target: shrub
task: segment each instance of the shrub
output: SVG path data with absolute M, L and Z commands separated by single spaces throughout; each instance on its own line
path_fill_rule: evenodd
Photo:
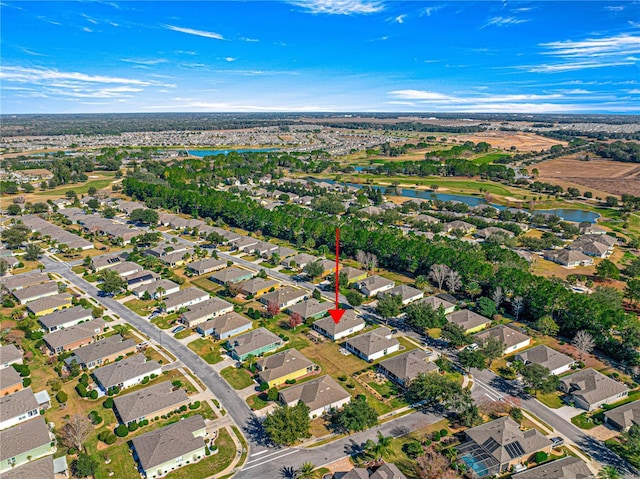
M 84 398 L 87 397 L 87 392 L 85 384 L 79 383 L 75 388 L 77 392 L 80 396 Z
M 112 445 L 113 444 L 117 441 L 117 437 L 113 434 L 109 433 L 109 434 L 104 442 L 108 445 Z
M 539 464 L 547 460 L 548 459 L 548 455 L 546 452 L 542 451 L 539 451 L 534 454 L 534 461 Z
M 56 394 L 56 400 L 60 403 L 66 403 L 67 399 L 68 401 L 68 396 L 65 392 L 60 390 Z
M 152 373 L 150 377 L 152 380 L 158 377 L 158 375 L 154 373 L 153 375 Z
M 510 415 L 515 421 L 519 423 L 524 419 L 524 415 L 521 409 L 517 407 L 513 407 L 510 411 Z
M 103 402 L 103 407 L 107 409 L 112 409 L 114 405 L 114 403 L 113 398 L 109 397 Z
M 267 395 L 267 399 L 270 401 L 276 401 L 278 398 L 278 390 L 275 388 L 270 388 L 268 391 Z
M 260 384 L 259 389 L 259 390 L 264 392 L 265 391 L 269 389 L 269 387 L 268 383 L 264 382 Z
M 99 394 L 97 390 L 93 390 L 89 393 L 89 397 L 93 400 L 98 399 Z
M 149 378 L 150 377 L 146 376 L 142 379 L 141 384 L 147 384 L 149 382 Z
M 120 426 L 116 427 L 114 432 L 117 437 L 124 437 L 128 435 L 129 431 L 129 429 L 124 425 L 118 425 Z
M 423 454 L 424 451 L 420 442 L 418 441 L 413 441 L 404 445 L 402 448 L 405 453 L 408 456 L 413 459 Z
M 194 410 L 198 409 L 200 406 L 200 401 L 194 401 L 196 402 L 192 403 L 189 405 L 189 409 Z
M 79 381 L 79 382 L 85 386 L 88 386 L 89 382 L 89 378 L 87 374 L 85 373 L 84 373 L 80 376 Z
M 137 423 L 133 422 L 128 425 L 128 430 L 129 432 L 133 432 L 137 430 L 139 426 L 138 425 Z
M 442 429 L 438 432 L 440 433 L 440 437 L 443 438 L 447 436 L 448 435 L 448 431 L 446 429 Z
M 149 424 L 149 420 L 145 419 L 146 420 L 141 421 L 140 425 L 141 427 L 146 426 Z
M 338 379 L 343 382 L 347 380 L 347 378 L 346 374 L 340 374 L 342 375 L 338 376 Z
M 23 383 L 23 387 L 25 387 L 25 388 L 30 386 L 32 382 L 32 379 L 28 377 L 26 378 L 24 378 L 22 382 Z
M 187 406 L 185 405 L 183 405 L 180 407 L 180 411 L 183 412 L 187 411 Z
M 110 433 L 108 430 L 104 430 L 98 434 L 98 439 L 103 442 L 106 442 L 106 438 L 108 437 Z
M 180 380 L 176 380 L 172 381 L 173 388 L 181 388 L 182 386 L 182 382 Z
M 440 433 L 439 431 L 435 431 L 432 436 L 432 440 L 435 442 L 438 442 L 440 439 Z

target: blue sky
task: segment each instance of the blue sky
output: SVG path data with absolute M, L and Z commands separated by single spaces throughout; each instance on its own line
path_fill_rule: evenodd
M 1 0 L 2 44 L 0 72 L 2 113 L 238 111 L 347 111 L 585 113 L 589 112 L 640 113 L 640 2 L 597 1 L 515 2 L 401 2 L 358 0 L 166 2 L 14 2 Z

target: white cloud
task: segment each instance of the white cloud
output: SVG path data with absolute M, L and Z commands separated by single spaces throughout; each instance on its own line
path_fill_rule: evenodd
M 152 59 L 131 59 L 125 58 L 120 60 L 123 62 L 130 63 L 132 63 L 138 65 L 150 66 L 165 63 L 169 62 L 167 60 L 162 58 Z
M 390 18 L 386 20 L 389 21 L 393 23 L 403 24 L 404 23 L 404 19 L 408 16 L 406 14 L 402 14 L 395 17 L 390 17 Z
M 82 27 L 82 31 L 90 33 L 94 32 L 93 31 L 93 30 L 87 27 L 84 27 L 83 29 Z
M 615 5 L 611 6 L 604 6 L 605 10 L 612 11 L 622 11 L 626 8 L 625 7 L 624 5 Z
M 506 95 L 484 94 L 475 94 L 471 96 L 465 97 L 424 90 L 406 89 L 408 90 L 396 90 L 388 92 L 388 94 L 399 100 L 413 100 L 428 104 L 443 103 L 453 106 L 457 104 L 466 104 L 470 102 L 481 104 L 501 103 L 546 100 L 555 99 L 562 99 L 563 95 L 557 93 L 544 95 L 528 94 L 514 94 Z
M 341 15 L 368 14 L 377 13 L 383 11 L 385 7 L 383 3 L 379 1 L 365 0 L 292 0 L 288 2 L 302 8 L 310 13 L 317 14 L 334 14 Z
M 333 105 L 304 105 L 300 106 L 279 104 L 281 105 L 252 105 L 221 102 L 212 102 L 189 99 L 178 98 L 174 98 L 175 104 L 149 105 L 142 106 L 143 109 L 152 110 L 202 111 L 241 112 L 254 112 L 258 111 L 263 112 L 307 112 L 330 111 L 339 111 L 340 109 Z
M 226 56 L 225 61 L 229 62 L 233 62 L 237 59 L 233 57 L 227 57 Z
M 3 66 L 0 70 L 0 78 L 6 81 L 25 82 L 32 82 L 36 83 L 41 81 L 62 80 L 75 81 L 93 83 L 120 84 L 127 84 L 143 86 L 147 86 L 151 84 L 150 82 L 137 79 L 97 75 L 93 75 L 77 72 L 62 72 L 57 70 L 40 68 L 27 68 L 21 67 Z
M 180 27 L 172 25 L 163 25 L 164 28 L 174 31 L 192 35 L 219 40 L 224 40 L 224 37 L 219 33 L 200 30 L 188 28 Z
M 618 61 L 616 62 L 572 62 L 556 64 L 543 64 L 541 65 L 524 67 L 528 72 L 543 73 L 555 73 L 580 70 L 629 65 L 633 65 L 634 61 Z
M 514 25 L 524 23 L 528 21 L 527 19 L 520 19 L 516 17 L 512 16 L 508 17 L 497 16 L 489 19 L 481 28 L 482 29 L 490 26 L 494 26 L 501 27 Z
M 630 94 L 640 94 L 640 89 L 630 89 L 632 90 L 627 90 L 627 93 Z
M 431 14 L 436 12 L 442 9 L 447 5 L 443 4 L 439 5 L 427 7 L 421 10 L 421 11 L 418 16 L 431 16 Z
M 597 58 L 615 55 L 625 56 L 640 53 L 640 36 L 622 34 L 617 36 L 574 41 L 570 40 L 545 43 L 540 45 L 547 50 L 544 54 L 568 58 Z

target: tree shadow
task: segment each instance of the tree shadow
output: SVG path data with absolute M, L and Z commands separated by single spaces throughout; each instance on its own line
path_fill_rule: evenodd
M 296 469 L 291 466 L 284 466 L 279 469 L 280 474 L 281 479 L 295 479 L 297 474 L 296 473 Z
M 252 441 L 259 445 L 263 446 L 272 447 L 275 445 L 266 433 L 264 429 L 260 420 L 255 417 L 251 417 L 247 422 L 243 429 L 246 435 L 250 437 Z

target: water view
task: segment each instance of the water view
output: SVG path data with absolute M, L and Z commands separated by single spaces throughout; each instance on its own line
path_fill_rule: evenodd
M 229 149 L 207 150 L 187 150 L 188 154 L 192 156 L 204 157 L 208 156 L 219 155 L 227 155 L 232 152 L 240 153 L 253 152 L 266 152 L 279 151 L 275 148 L 247 148 L 245 149 Z

